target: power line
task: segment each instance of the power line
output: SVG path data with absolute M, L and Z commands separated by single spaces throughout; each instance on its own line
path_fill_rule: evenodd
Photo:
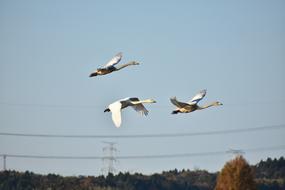
M 147 155 L 138 155 L 120 156 L 116 156 L 116 159 L 122 160 L 125 159 L 145 159 L 166 158 L 172 158 L 187 157 L 191 157 L 210 156 L 228 154 L 228 150 L 224 151 L 217 151 L 205 152 L 191 153 L 171 154 L 167 154 Z M 57 156 L 39 155 L 35 155 L 15 154 L 0 154 L 1 157 L 12 158 L 22 158 L 43 159 L 69 159 L 78 160 L 82 159 L 97 160 L 105 159 L 107 158 L 112 160 L 113 156 L 109 157 L 103 156 L 104 157 L 98 156 Z M 279 150 L 285 150 L 285 145 L 278 145 L 280 146 L 262 147 L 256 148 L 242 149 L 245 153 L 256 152 L 270 151 Z
M 225 152 L 234 155 L 232 156 L 237 156 L 245 154 L 245 152 L 243 150 L 239 149 L 230 149 L 227 151 Z
M 184 133 L 169 133 L 147 134 L 142 134 L 120 135 L 68 135 L 46 134 L 42 134 L 20 133 L 12 133 L 0 132 L 1 137 L 2 136 L 11 136 L 26 137 L 30 137 L 51 138 L 102 138 L 100 139 L 109 138 L 155 138 L 178 137 L 199 136 L 212 135 L 229 134 L 260 131 L 271 130 L 285 129 L 285 124 L 282 124 L 278 125 L 274 125 L 258 127 L 246 128 L 236 129 L 218 130 L 212 131 Z
M 75 160 L 92 160 L 101 159 L 104 157 L 94 156 L 56 156 L 40 155 L 33 155 L 17 154 L 0 154 L 1 157 L 4 157 L 4 155 L 7 159 L 8 157 L 15 158 L 27 158 L 44 159 L 59 159 L 70 160 L 68 159 Z
M 27 103 L 12 103 L 0 102 L 0 105 L 6 106 L 19 107 L 26 107 L 43 108 L 88 108 L 103 107 L 99 105 L 83 105 L 77 104 L 79 105 L 72 104 L 74 105 L 68 104 L 41 104 L 43 103 L 39 104 Z
M 117 159 L 145 159 L 162 158 L 170 158 L 189 157 L 195 157 L 206 156 L 210 156 L 228 154 L 228 152 L 226 151 L 210 151 L 212 152 L 207 152 L 191 153 L 173 154 L 155 155 L 150 155 L 132 156 L 118 156 Z M 285 149 L 285 145 L 281 145 L 279 146 L 265 147 L 253 148 L 247 149 L 243 149 L 245 153 L 246 152 L 259 152 L 275 150 L 283 150 Z

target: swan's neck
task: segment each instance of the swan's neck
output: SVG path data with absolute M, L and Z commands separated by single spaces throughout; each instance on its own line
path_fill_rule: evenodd
M 119 70 L 131 65 L 139 65 L 139 63 L 132 61 L 125 64 L 122 64 L 118 66 L 116 66 L 116 70 Z
M 216 104 L 217 103 L 214 102 L 201 106 L 198 107 L 198 110 L 204 109 L 208 108 L 212 106 L 215 106 Z
M 154 103 L 154 101 L 150 99 L 145 99 L 147 100 L 133 101 L 132 102 L 133 104 L 137 104 L 146 103 Z

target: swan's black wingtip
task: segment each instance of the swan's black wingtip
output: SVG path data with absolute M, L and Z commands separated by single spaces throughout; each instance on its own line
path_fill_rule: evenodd
M 110 112 L 110 109 L 108 108 L 103 111 L 105 112 Z

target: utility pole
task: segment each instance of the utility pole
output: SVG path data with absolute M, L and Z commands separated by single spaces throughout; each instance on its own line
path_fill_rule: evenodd
M 3 155 L 3 171 L 6 171 L 6 161 L 7 155 Z
M 117 152 L 117 148 L 116 150 L 115 145 L 117 143 L 113 142 L 108 142 L 104 141 L 103 143 L 107 144 L 107 146 L 103 147 L 103 151 L 104 155 L 102 161 L 103 159 L 103 164 L 107 163 L 107 167 L 103 167 L 102 169 L 103 173 L 105 171 L 107 171 L 107 174 L 112 173 L 113 175 L 116 171 L 116 169 L 114 167 L 114 162 L 116 162 L 116 157 L 114 155 L 115 152 Z

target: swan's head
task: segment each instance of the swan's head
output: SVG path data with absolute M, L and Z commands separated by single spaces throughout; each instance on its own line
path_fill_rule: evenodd
M 105 112 L 110 112 L 110 109 L 108 108 L 103 111 Z
M 134 65 L 139 65 L 140 63 L 136 61 L 131 61 L 130 63 Z
M 155 103 L 157 102 L 153 99 L 146 99 L 145 102 L 148 103 Z
M 220 102 L 217 101 L 212 104 L 215 106 L 219 106 L 224 105 Z

